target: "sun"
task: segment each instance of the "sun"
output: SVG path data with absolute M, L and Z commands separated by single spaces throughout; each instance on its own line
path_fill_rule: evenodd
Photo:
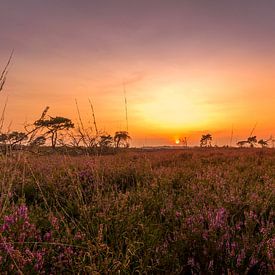
M 180 140 L 178 139 L 176 139 L 175 142 L 176 144 L 180 144 Z

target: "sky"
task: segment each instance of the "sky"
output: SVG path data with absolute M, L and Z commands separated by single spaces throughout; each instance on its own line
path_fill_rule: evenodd
M 98 128 L 112 134 L 118 130 L 126 130 L 124 95 L 124 85 L 127 99 L 129 133 L 132 137 L 132 146 L 171 145 L 179 138 L 186 136 L 190 145 L 198 145 L 201 135 L 208 132 L 212 134 L 214 144 L 221 145 L 229 143 L 233 129 L 233 143 L 248 136 L 256 123 L 254 134 L 267 140 L 271 134 L 275 135 L 275 1 L 271 0 L 181 0 L 65 0 L 56 1 L 50 0 L 0 0 L 0 70 L 5 64 L 13 48 L 14 53 L 5 88 L 0 95 L 0 111 L 8 99 L 5 117 L 5 127 L 20 130 L 25 123 L 30 123 L 39 117 L 45 106 L 50 106 L 49 115 L 70 117 L 77 124 L 78 117 L 75 100 L 77 100 L 82 119 L 87 127 L 92 126 L 92 116 L 88 98 L 93 102 Z

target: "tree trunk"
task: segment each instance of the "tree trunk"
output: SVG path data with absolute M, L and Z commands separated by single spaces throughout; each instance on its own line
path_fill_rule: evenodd
M 55 150 L 57 137 L 57 132 L 52 132 L 51 141 L 53 150 L 54 148 Z
M 120 140 L 120 138 L 117 139 L 116 148 L 120 147 L 119 146 Z

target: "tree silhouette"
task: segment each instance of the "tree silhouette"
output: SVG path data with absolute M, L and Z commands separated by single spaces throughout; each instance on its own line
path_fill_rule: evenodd
M 99 143 L 99 147 L 103 148 L 107 148 L 112 146 L 113 142 L 113 137 L 110 135 L 101 135 L 100 138 L 98 145 Z
M 117 148 L 121 146 L 125 147 L 129 147 L 129 142 L 128 142 L 131 138 L 128 133 L 127 131 L 119 131 L 115 133 L 114 140 L 116 145 L 116 149 Z
M 180 138 L 179 140 L 182 144 L 184 147 L 188 147 L 187 138 L 188 137 L 183 137 L 185 138 Z
M 9 139 L 12 145 L 19 143 L 19 145 L 22 141 L 27 139 L 27 135 L 25 133 L 21 132 L 14 131 L 12 132 L 8 135 L 9 137 Z
M 212 139 L 212 135 L 210 134 L 205 134 L 207 135 L 202 135 L 200 142 L 200 146 L 203 147 L 209 147 L 213 146 L 211 144 Z
M 241 147 L 241 148 L 246 144 L 249 142 L 246 140 L 242 141 L 237 142 L 237 146 Z
M 272 147 L 273 149 L 275 146 L 275 138 L 273 138 L 272 134 L 269 140 L 271 141 Z
M 248 140 L 245 140 L 237 142 L 237 145 L 242 148 L 244 145 L 249 144 L 251 148 L 255 147 L 257 143 L 257 137 L 255 136 L 251 136 L 246 139 Z
M 247 139 L 247 143 L 251 145 L 250 146 L 251 148 L 255 147 L 255 146 L 257 142 L 257 137 L 255 136 L 251 136 Z
M 258 145 L 259 143 L 262 147 L 263 148 L 268 146 L 268 141 L 262 139 L 258 141 Z
M 17 144 L 21 144 L 21 142 L 27 139 L 27 135 L 25 133 L 21 132 L 14 131 L 10 133 L 2 133 L 0 136 L 0 142 L 2 143 L 11 145 L 12 147 Z
M 8 134 L 3 133 L 1 134 L 0 135 L 0 143 L 5 144 L 6 144 L 9 139 L 8 138 Z
M 45 136 L 50 135 L 51 137 L 51 142 L 52 148 L 55 148 L 56 146 L 58 134 L 58 132 L 72 128 L 74 128 L 74 125 L 70 119 L 63 117 L 50 117 L 50 119 L 40 119 L 35 122 L 35 126 L 38 127 L 42 127 L 47 129 L 48 130 L 45 134 Z
M 32 146 L 40 146 L 44 145 L 46 141 L 46 137 L 42 136 L 38 136 L 29 143 L 31 147 Z

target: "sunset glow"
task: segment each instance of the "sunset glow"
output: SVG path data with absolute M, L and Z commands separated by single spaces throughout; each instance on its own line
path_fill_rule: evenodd
M 152 145 L 171 145 L 175 143 L 174 136 L 188 136 L 191 145 L 198 145 L 201 133 L 212 132 L 213 142 L 221 145 L 228 144 L 233 126 L 233 143 L 242 138 L 246 138 L 254 124 L 258 123 L 254 133 L 259 137 L 266 138 L 275 134 L 274 122 L 275 90 L 275 40 L 274 36 L 275 22 L 275 2 L 243 1 L 193 1 L 121 1 L 77 1 L 54 2 L 29 0 L 31 1 L 1 1 L 0 25 L 5 27 L 0 29 L 0 69 L 4 65 L 12 49 L 15 50 L 6 85 L 0 96 L 2 108 L 8 98 L 4 127 L 23 128 L 24 123 L 32 121 L 38 117 L 45 106 L 50 106 L 50 114 L 68 116 L 77 123 L 78 119 L 75 101 L 77 99 L 84 124 L 88 127 L 92 126 L 92 118 L 88 98 L 93 101 L 98 125 L 101 130 L 112 134 L 118 130 L 125 130 L 126 126 L 123 84 L 126 90 L 129 130 L 133 146 Z
M 275 142 L 275 0 L 31 0 L 0 0 L 0 171 L 1 185 L 0 208 L 0 274 L 274 274 L 274 224 Z
M 180 144 L 180 140 L 178 139 L 176 139 L 175 142 L 177 145 Z

